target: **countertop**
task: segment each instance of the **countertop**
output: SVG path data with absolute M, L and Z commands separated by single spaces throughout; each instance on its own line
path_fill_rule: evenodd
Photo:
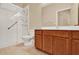
M 53 26 L 51 27 L 41 27 L 40 30 L 79 30 L 79 26 Z M 40 29 L 35 29 L 38 30 Z

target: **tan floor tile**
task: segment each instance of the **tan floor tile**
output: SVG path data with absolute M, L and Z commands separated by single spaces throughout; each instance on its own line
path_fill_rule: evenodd
M 44 53 L 38 50 L 33 47 L 30 47 L 28 48 L 22 44 L 20 44 L 15 46 L 14 46 L 1 49 L 0 50 L 0 55 L 46 55 L 46 53 Z

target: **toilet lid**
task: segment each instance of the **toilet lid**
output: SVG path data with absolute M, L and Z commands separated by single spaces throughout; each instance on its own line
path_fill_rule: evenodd
M 29 35 L 25 35 L 27 36 L 23 36 L 23 38 L 33 38 L 35 36 Z

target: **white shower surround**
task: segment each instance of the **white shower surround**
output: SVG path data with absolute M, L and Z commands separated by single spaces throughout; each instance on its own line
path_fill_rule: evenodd
M 6 9 L 10 11 L 16 12 L 20 12 L 24 9 L 20 7 L 11 3 L 2 3 L 1 2 L 0 7 Z
M 22 31 L 22 28 L 20 26 L 21 26 L 21 24 L 23 22 L 19 21 L 14 27 L 11 28 L 10 30 L 8 30 L 8 27 L 13 24 L 14 22 L 16 22 L 17 20 L 19 20 L 19 17 L 16 17 L 14 16 L 18 12 L 22 13 L 23 12 L 23 8 L 21 8 L 15 5 L 10 3 L 2 3 L 0 4 L 0 48 L 8 47 L 8 46 L 11 46 L 17 44 L 17 39 L 20 39 L 19 41 L 21 40 L 20 38 L 23 38 L 21 37 L 23 35 L 20 32 Z M 15 18 L 11 18 L 13 15 Z M 20 34 L 18 35 L 19 32 Z M 16 19 L 18 19 L 16 20 Z M 20 28 L 18 29 L 18 28 Z M 18 26 L 19 25 L 19 26 Z M 19 37 L 20 36 L 20 37 Z

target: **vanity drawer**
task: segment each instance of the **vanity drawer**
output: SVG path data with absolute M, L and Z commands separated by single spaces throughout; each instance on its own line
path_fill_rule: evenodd
M 79 39 L 79 31 L 73 31 L 72 34 L 72 38 Z
M 43 33 L 43 35 L 54 35 L 54 31 L 50 30 L 44 30 Z
M 54 32 L 55 37 L 56 36 L 65 37 L 70 37 L 70 31 L 60 30 L 58 32 L 58 30 Z
M 70 31 L 57 30 L 44 30 L 43 33 L 45 35 L 50 35 L 55 36 L 66 37 L 70 37 L 69 34 L 70 36 Z
M 40 30 L 35 30 L 35 34 L 38 35 L 42 34 L 42 31 Z

